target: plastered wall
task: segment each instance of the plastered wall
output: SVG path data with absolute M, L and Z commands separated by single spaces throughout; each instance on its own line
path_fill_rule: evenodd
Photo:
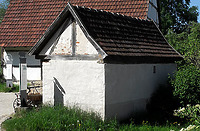
M 61 55 L 71 55 L 72 53 L 72 42 L 71 37 L 72 29 L 72 25 L 69 25 L 65 30 L 60 36 L 58 39 L 57 43 L 56 44 L 52 53 L 52 55 L 58 55 L 56 54 Z
M 62 55 L 62 56 L 66 55 L 71 56 L 73 52 L 76 55 L 84 55 L 86 56 L 94 54 L 98 54 L 98 53 L 91 43 L 88 40 L 85 36 L 79 25 L 76 23 L 74 24 L 75 26 L 73 27 L 73 24 L 73 23 L 71 24 L 70 24 L 58 38 L 59 39 L 55 39 L 55 37 L 60 31 L 60 29 L 57 31 L 44 48 L 41 52 L 40 54 L 51 55 Z M 74 31 L 75 37 L 72 36 L 72 28 L 74 28 L 75 28 Z M 71 48 L 75 48 L 74 49 L 75 52 L 71 51 L 74 50 Z M 74 38 L 74 44 L 73 42 L 72 38 L 73 40 Z
M 47 63 L 43 63 L 43 102 L 45 103 L 49 103 L 54 104 L 58 103 L 62 104 L 66 106 L 75 106 L 73 105 L 80 107 L 84 110 L 90 110 L 96 112 L 100 114 L 102 118 L 104 118 L 105 112 L 105 94 L 104 89 L 105 91 L 104 83 L 105 85 L 104 72 L 104 66 L 103 64 L 99 64 L 95 61 L 91 61 L 61 60 L 55 59 L 57 60 L 51 60 L 51 61 Z
M 39 67 L 27 67 L 27 80 L 30 81 L 41 80 L 41 68 Z M 20 79 L 20 73 L 19 69 L 20 71 L 19 67 L 13 67 L 13 75 L 14 81 L 19 81 Z
M 135 112 L 145 111 L 146 107 L 146 103 L 147 103 L 152 94 L 160 84 L 165 84 L 168 78 L 168 73 L 173 73 L 176 69 L 176 65 L 174 64 L 130 64 L 126 65 L 118 64 L 105 64 L 105 84 L 106 88 L 105 92 L 106 96 L 105 100 L 106 104 L 106 117 L 109 118 L 114 118 L 115 116 L 120 120 L 125 119 L 131 116 L 133 112 L 137 113 Z M 154 73 L 153 74 L 153 69 L 155 65 L 156 72 Z
M 76 49 L 75 47 L 76 51 L 76 54 L 79 55 L 87 55 L 98 54 L 98 53 L 94 47 L 88 40 L 85 36 L 83 32 L 78 24 L 76 24 Z

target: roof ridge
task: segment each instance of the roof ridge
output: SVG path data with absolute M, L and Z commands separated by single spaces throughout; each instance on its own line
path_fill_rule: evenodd
M 90 8 L 83 6 L 79 6 L 77 5 L 75 6 L 72 4 L 73 7 L 78 8 L 87 9 L 92 10 L 98 12 L 102 12 L 114 15 L 116 15 L 129 18 L 134 19 L 140 21 L 153 21 L 148 19 L 143 19 L 136 17 L 126 15 L 119 13 L 112 12 L 100 9 Z

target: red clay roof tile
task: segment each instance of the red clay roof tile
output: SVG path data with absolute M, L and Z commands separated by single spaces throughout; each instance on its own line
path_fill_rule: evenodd
M 34 46 L 39 39 L 46 30 L 65 7 L 69 1 L 69 0 L 15 0 L 10 0 L 10 4 L 3 20 L 0 27 L 0 45 L 4 45 L 4 47 L 8 47 L 29 46 Z M 90 8 L 100 9 L 105 10 L 111 12 L 119 13 L 130 16 L 145 19 L 147 18 L 148 4 L 149 0 L 125 0 L 127 1 L 121 0 L 70 0 L 70 3 L 74 5 L 84 6 Z

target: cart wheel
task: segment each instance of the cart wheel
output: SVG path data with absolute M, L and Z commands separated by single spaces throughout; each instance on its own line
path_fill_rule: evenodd
M 21 107 L 21 102 L 20 98 L 16 98 L 13 103 L 13 107 L 14 109 L 20 107 Z

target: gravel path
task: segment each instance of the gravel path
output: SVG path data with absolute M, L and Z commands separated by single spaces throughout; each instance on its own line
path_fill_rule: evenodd
M 14 110 L 12 104 L 13 102 L 16 97 L 14 93 L 0 93 L 0 131 L 1 129 L 1 123 L 7 119 L 13 112 L 14 114 Z

